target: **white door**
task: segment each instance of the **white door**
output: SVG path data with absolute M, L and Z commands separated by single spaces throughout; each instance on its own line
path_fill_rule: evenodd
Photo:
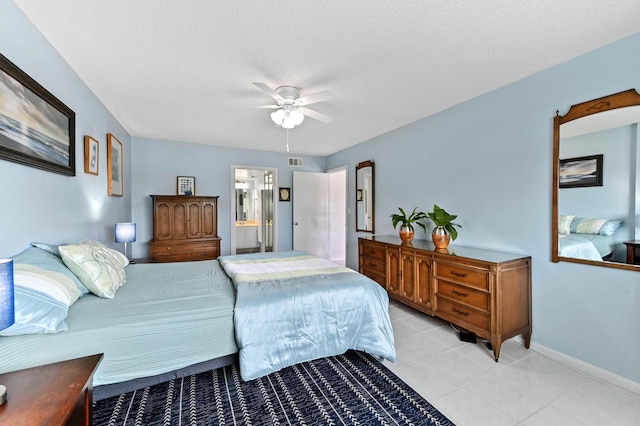
M 318 173 L 293 171 L 293 192 L 292 196 L 293 218 L 293 249 L 305 251 L 325 259 L 329 259 L 329 216 L 328 209 L 329 179 L 327 173 Z

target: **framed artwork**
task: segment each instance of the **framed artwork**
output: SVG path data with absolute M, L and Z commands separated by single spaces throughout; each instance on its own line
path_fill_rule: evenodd
M 195 177 L 189 176 L 177 176 L 177 195 L 186 195 L 188 196 L 195 195 Z
M 587 156 L 559 160 L 559 188 L 569 188 L 584 187 L 603 186 L 603 154 Z
M 289 202 L 291 193 L 290 192 L 290 188 L 286 187 L 283 187 L 279 188 L 279 201 Z
M 54 96 L 5 57 L 0 54 L 0 158 L 9 161 L 68 176 L 75 176 L 75 113 Z
M 85 135 L 84 140 L 84 172 L 89 174 L 99 175 L 99 142 L 91 137 L 92 136 Z
M 360 202 L 363 201 L 363 191 L 361 189 L 357 189 L 356 192 L 356 201 Z
M 122 196 L 123 194 L 124 183 L 123 168 L 123 151 L 121 142 L 116 137 L 109 133 L 107 135 L 107 162 L 108 184 L 108 194 L 114 196 Z

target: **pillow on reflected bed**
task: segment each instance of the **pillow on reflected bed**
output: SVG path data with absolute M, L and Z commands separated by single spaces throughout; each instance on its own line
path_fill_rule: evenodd
M 15 324 L 0 332 L 1 336 L 10 336 L 26 334 L 54 333 L 68 329 L 65 321 L 69 307 L 82 295 L 81 288 L 88 292 L 80 283 L 73 273 L 66 268 L 61 259 L 35 247 L 31 247 L 13 257 L 14 265 L 14 292 Z
M 608 236 L 612 236 L 621 225 L 622 221 L 618 220 L 596 219 L 574 217 L 570 226 L 570 232 L 578 234 L 590 234 Z

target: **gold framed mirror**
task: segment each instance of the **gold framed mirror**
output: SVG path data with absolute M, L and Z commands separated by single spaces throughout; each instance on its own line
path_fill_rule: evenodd
M 356 208 L 356 232 L 367 232 L 374 233 L 375 223 L 375 165 L 372 159 L 360 163 L 356 165 L 356 192 L 355 196 Z
M 636 235 L 636 229 L 640 229 L 640 176 L 637 169 L 640 159 L 640 95 L 634 88 L 626 91 L 573 105 L 565 115 L 556 114 L 554 118 L 552 200 L 552 262 L 569 262 L 629 270 L 640 271 L 640 236 Z

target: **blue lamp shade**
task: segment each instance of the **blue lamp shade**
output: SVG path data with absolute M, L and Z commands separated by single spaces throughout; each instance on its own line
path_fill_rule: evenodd
M 14 311 L 14 284 L 13 259 L 0 259 L 0 330 L 6 329 L 13 324 L 15 320 Z
M 127 243 L 136 241 L 136 223 L 115 223 L 115 242 L 120 243 Z

